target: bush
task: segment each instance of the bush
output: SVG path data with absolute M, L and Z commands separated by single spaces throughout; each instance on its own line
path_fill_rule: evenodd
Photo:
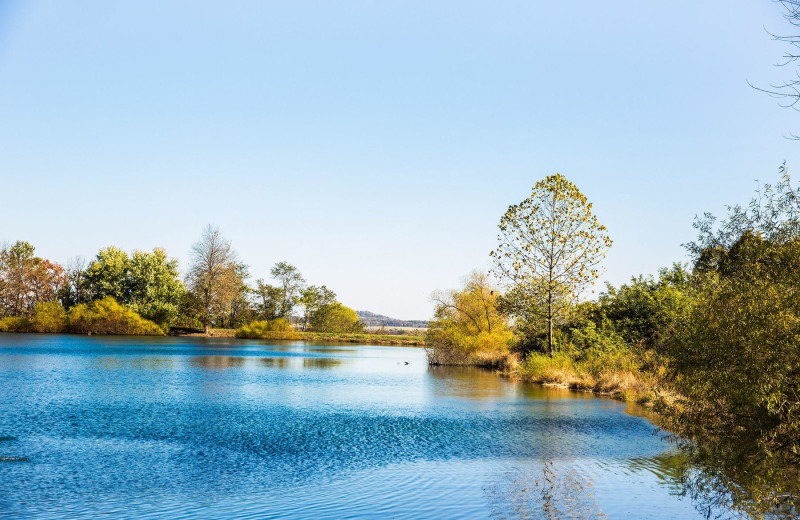
M 517 360 L 510 350 L 513 338 L 507 318 L 497 307 L 497 291 L 491 284 L 488 276 L 474 271 L 465 281 L 463 289 L 434 293 L 433 297 L 437 303 L 433 319 L 426 334 L 426 341 L 430 346 L 427 350 L 429 365 L 472 365 L 492 368 L 509 369 L 516 365 Z
M 237 338 L 262 339 L 299 339 L 300 336 L 294 332 L 294 328 L 288 320 L 284 318 L 279 318 L 271 320 L 256 321 L 238 328 L 235 334 Z
M 43 333 L 58 333 L 63 331 L 66 327 L 66 312 L 60 302 L 56 301 L 38 303 L 35 307 L 31 321 L 31 327 L 34 332 Z
M 470 365 L 504 369 L 512 368 L 516 362 L 509 348 L 514 336 L 508 328 L 502 327 L 495 329 L 491 332 L 483 331 L 472 333 L 466 333 L 450 323 L 437 323 L 435 327 L 430 328 L 426 336 L 426 342 L 432 346 L 427 351 L 429 365 Z
M 558 351 L 552 357 L 536 352 L 530 353 L 519 371 L 520 376 L 526 380 L 539 383 L 556 384 L 576 389 L 584 389 L 604 393 L 610 393 L 629 400 L 643 398 L 651 383 L 650 376 L 643 372 L 639 352 L 631 348 L 609 323 L 605 322 L 599 328 L 593 322 L 589 321 L 559 333 Z
M 310 320 L 312 330 L 316 332 L 341 333 L 363 333 L 365 329 L 364 325 L 359 319 L 358 315 L 354 310 L 339 303 L 335 303 L 323 306 L 311 315 Z
M 639 370 L 637 358 L 634 354 L 628 351 L 605 353 L 597 351 L 589 357 L 577 359 L 563 352 L 555 353 L 552 357 L 539 353 L 530 353 L 518 373 L 524 380 L 538 383 L 555 384 L 575 389 L 582 389 L 611 394 L 629 400 L 644 399 L 650 385 L 649 378 Z
M 32 326 L 29 319 L 22 317 L 7 317 L 3 318 L 0 318 L 0 332 L 19 333 L 32 332 Z
M 71 309 L 67 318 L 67 328 L 70 332 L 85 333 L 131 335 L 164 335 L 163 329 L 151 321 L 144 319 L 135 312 L 119 303 L 111 297 L 106 297 L 90 304 L 80 304 Z

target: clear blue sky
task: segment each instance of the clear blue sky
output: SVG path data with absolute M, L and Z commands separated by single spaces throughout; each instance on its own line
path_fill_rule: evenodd
M 164 247 L 185 265 L 190 247 L 208 222 L 219 226 L 258 278 L 280 259 L 296 264 L 312 283 L 329 285 L 348 306 L 410 319 L 430 316 L 430 291 L 454 286 L 471 268 L 488 268 L 498 220 L 508 205 L 523 200 L 536 180 L 560 171 L 586 192 L 615 241 L 603 277 L 616 284 L 686 257 L 680 244 L 693 238 L 692 218 L 705 210 L 721 212 L 726 203 L 747 200 L 757 179 L 775 180 L 780 162 L 799 168 L 798 144 L 782 136 L 800 132 L 800 115 L 747 86 L 788 79 L 794 70 L 773 67 L 785 49 L 763 31 L 787 29 L 778 6 L 768 0 L 644 2 L 423 1 L 339 2 L 45 2 L 0 2 L 0 241 L 29 240 L 41 255 L 62 262 L 77 254 L 88 258 L 111 243 L 126 249 Z

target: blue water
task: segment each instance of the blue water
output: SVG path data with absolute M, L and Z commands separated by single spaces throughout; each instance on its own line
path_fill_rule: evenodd
M 669 476 L 671 447 L 650 423 L 621 402 L 518 383 L 484 371 L 427 367 L 422 349 L 361 346 L 328 346 L 201 338 L 131 338 L 0 334 L 0 519 L 103 517 L 114 518 L 546 518 L 546 511 L 570 511 L 559 518 L 701 518 L 689 501 L 678 496 Z

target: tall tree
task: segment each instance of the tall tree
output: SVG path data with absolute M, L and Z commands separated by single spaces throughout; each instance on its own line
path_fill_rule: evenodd
M 230 310 L 231 303 L 240 289 L 241 278 L 240 265 L 236 253 L 232 248 L 230 242 L 225 239 L 218 228 L 208 225 L 204 230 L 199 241 L 194 244 L 191 253 L 191 262 L 186 281 L 190 292 L 193 310 L 197 318 L 203 325 L 206 333 L 212 321 Z
M 512 308 L 515 314 L 526 319 L 543 317 L 547 324 L 547 351 L 551 356 L 554 350 L 553 339 L 554 325 L 564 319 L 583 291 L 599 277 L 598 267 L 613 242 L 592 212 L 592 205 L 573 183 L 559 173 L 537 182 L 528 198 L 508 208 L 499 225 L 498 248 L 491 253 L 494 260 L 496 274 L 510 286 L 514 304 Z
M 231 328 L 235 328 L 247 322 L 248 318 L 252 320 L 252 314 L 251 295 L 253 291 L 246 283 L 246 279 L 249 278 L 249 269 L 247 265 L 237 262 L 234 269 L 235 273 L 235 285 L 233 289 L 233 293 L 227 310 L 228 326 Z
M 60 297 L 63 307 L 68 309 L 76 305 L 89 301 L 88 284 L 85 278 L 86 261 L 81 257 L 73 257 L 67 263 L 65 269 L 66 282 Z
M 256 286 L 253 291 L 255 298 L 255 310 L 259 318 L 265 320 L 273 320 L 279 318 L 281 314 L 281 303 L 283 300 L 283 294 L 281 288 L 272 285 L 267 283 L 261 278 L 256 281 Z
M 129 282 L 129 257 L 126 251 L 113 246 L 99 250 L 95 258 L 89 264 L 84 273 L 84 278 L 88 287 L 89 295 L 92 301 L 102 299 L 111 295 L 118 303 L 126 304 L 130 301 Z
M 29 242 L 18 241 L 11 246 L 5 246 L 0 249 L 0 315 L 29 316 L 37 303 L 54 300 L 62 290 L 66 282 L 63 268 L 58 264 L 42 258 L 35 256 L 35 248 Z
M 168 257 L 166 251 L 162 248 L 155 248 L 152 252 L 134 251 L 128 263 L 128 270 L 127 292 L 130 300 L 124 302 L 143 317 L 161 325 L 171 324 L 178 317 L 181 303 L 186 292 L 184 286 L 179 277 L 178 263 L 176 259 Z
M 296 267 L 286 262 L 278 262 L 271 270 L 272 277 L 276 279 L 281 290 L 280 317 L 289 318 L 298 302 L 300 295 L 305 283 L 305 280 Z
M 325 286 L 314 286 L 312 285 L 303 290 L 299 300 L 304 308 L 302 330 L 305 331 L 307 327 L 315 322 L 320 323 L 325 323 L 325 314 L 336 302 L 336 294 Z

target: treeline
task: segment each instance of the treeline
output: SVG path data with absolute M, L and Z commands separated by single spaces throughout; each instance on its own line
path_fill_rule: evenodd
M 732 510 L 755 517 L 796 518 L 800 478 L 800 190 L 794 189 L 783 167 L 779 183 L 761 187 L 749 205 L 732 207 L 722 220 L 706 214 L 695 221 L 698 239 L 686 245 L 692 259 L 689 265 L 675 264 L 653 276 L 637 276 L 619 287 L 608 285 L 596 300 L 584 301 L 578 298 L 597 275 L 599 261 L 610 243 L 583 195 L 561 175 L 540 181 L 529 199 L 510 208 L 501 222 L 500 246 L 494 253 L 494 278 L 475 272 L 459 290 L 435 294 L 436 313 L 429 330 L 431 364 L 472 364 L 501 367 L 526 380 L 615 393 L 625 398 L 651 402 L 660 412 L 663 425 L 681 436 L 679 442 L 688 456 L 679 483 L 709 511 Z
M 427 320 L 405 320 L 393 318 L 368 311 L 356 311 L 360 319 L 366 326 L 373 327 L 388 327 L 417 328 L 427 328 L 428 324 Z
M 164 334 L 174 328 L 208 331 L 212 328 L 241 328 L 241 336 L 258 337 L 257 330 L 295 330 L 326 332 L 360 332 L 364 329 L 355 312 L 339 302 L 334 292 L 324 286 L 307 285 L 297 268 L 281 261 L 271 269 L 272 283 L 260 279 L 249 284 L 249 267 L 238 259 L 237 253 L 217 229 L 208 226 L 193 247 L 186 275 L 181 277 L 178 261 L 158 247 L 151 252 L 135 251 L 130 254 L 113 246 L 100 250 L 90 262 L 72 260 L 65 266 L 37 256 L 32 245 L 23 241 L 0 247 L 0 332 L 59 332 L 121 334 Z

